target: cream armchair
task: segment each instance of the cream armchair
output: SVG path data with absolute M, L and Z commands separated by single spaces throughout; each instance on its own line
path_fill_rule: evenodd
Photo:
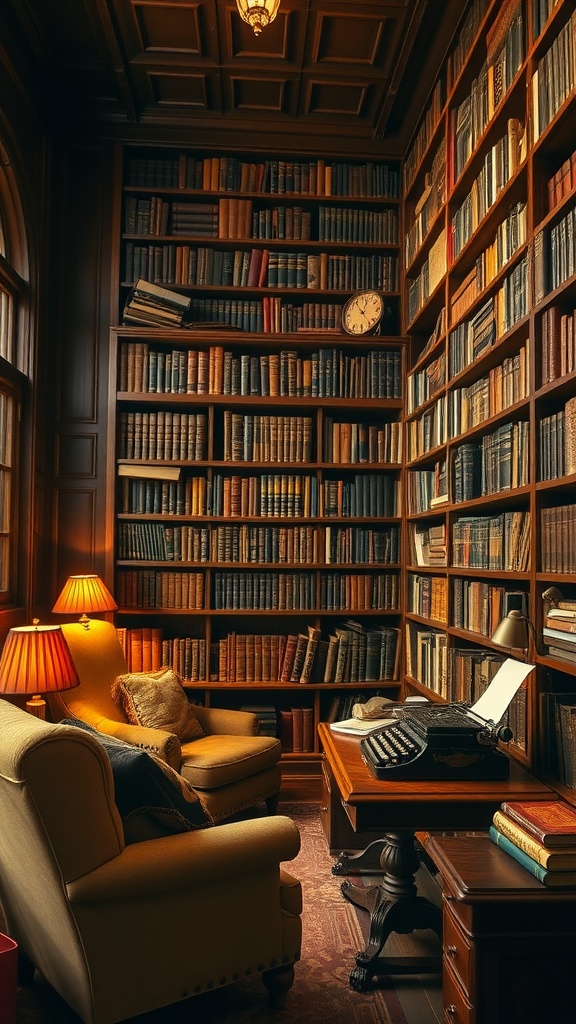
M 107 754 L 96 738 L 80 729 L 43 722 L 3 700 L 0 704 L 0 897 L 9 933 L 25 954 L 86 1024 L 110 1024 L 260 972 L 274 1002 L 281 1002 L 292 982 L 301 944 L 301 884 L 279 865 L 298 854 L 300 834 L 291 820 L 281 815 L 180 833 L 125 846 L 122 823 L 115 802 L 112 770 Z
M 270 813 L 276 812 L 281 778 L 280 764 L 281 744 L 278 739 L 257 735 L 258 718 L 252 713 L 216 708 L 195 707 L 194 712 L 204 731 L 204 736 L 182 744 L 174 733 L 128 724 L 120 708 L 113 700 L 111 690 L 115 679 L 128 671 L 115 628 L 110 622 L 92 619 L 87 629 L 79 623 L 62 625 L 62 629 L 80 680 L 79 686 L 50 698 L 52 717 L 58 719 L 73 717 L 83 720 L 98 730 L 155 753 L 186 778 L 198 793 L 206 809 L 216 823 L 240 811 L 265 802 Z

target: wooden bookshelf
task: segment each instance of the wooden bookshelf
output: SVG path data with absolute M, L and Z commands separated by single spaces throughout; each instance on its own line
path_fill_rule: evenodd
M 400 592 L 402 421 L 405 342 L 399 335 L 399 166 L 392 163 L 296 161 L 125 146 L 122 156 L 118 327 L 111 329 L 110 520 L 116 540 L 113 569 L 118 603 L 117 624 L 133 671 L 168 661 L 179 671 L 192 700 L 215 706 L 258 707 L 266 728 L 276 728 L 285 745 L 284 768 L 291 776 L 320 775 L 319 720 L 350 716 L 353 703 L 377 694 L 395 697 L 400 693 Z M 191 298 L 189 324 L 172 328 L 135 323 L 125 312 L 136 278 Z M 340 328 L 340 309 L 354 290 L 370 287 L 384 293 L 387 308 L 380 335 L 353 339 Z
M 407 353 L 405 555 L 402 603 L 405 614 L 405 680 L 408 690 L 441 699 L 473 698 L 488 682 L 505 652 L 490 642 L 492 630 L 507 607 L 523 607 L 536 626 L 528 654 L 537 667 L 511 707 L 512 755 L 550 780 L 566 799 L 576 803 L 576 787 L 568 781 L 558 753 L 553 709 L 559 703 L 576 705 L 576 658 L 549 656 L 542 634 L 545 617 L 542 595 L 552 585 L 569 601 L 576 599 L 573 557 L 574 464 L 572 447 L 576 366 L 574 356 L 576 178 L 573 171 L 576 62 L 574 47 L 575 2 L 503 4 L 476 0 L 466 6 L 438 82 L 406 156 L 404 167 L 404 326 L 410 339 Z M 422 231 L 422 211 L 435 187 L 436 201 Z M 576 735 L 565 742 L 566 758 L 576 759 Z

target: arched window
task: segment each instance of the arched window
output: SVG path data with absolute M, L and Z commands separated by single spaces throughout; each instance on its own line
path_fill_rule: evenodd
M 23 323 L 28 320 L 27 298 L 28 288 L 25 276 L 27 272 L 26 243 L 20 199 L 12 165 L 0 139 L 0 609 L 14 604 L 18 601 L 19 499 L 23 484 L 21 437 L 21 417 L 25 384 L 30 371 L 31 356 L 24 339 L 28 334 Z

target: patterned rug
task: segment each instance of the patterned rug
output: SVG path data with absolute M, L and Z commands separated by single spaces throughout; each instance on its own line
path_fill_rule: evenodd
M 296 978 L 282 1011 L 267 1008 L 267 995 L 260 978 L 249 979 L 178 1004 L 131 1019 L 132 1024 L 248 1024 L 405 1024 L 406 1019 L 393 986 L 364 993 L 353 992 L 349 987 L 348 978 L 357 951 L 365 945 L 360 921 L 355 908 L 342 897 L 340 890 L 341 879 L 330 874 L 333 860 L 328 851 L 321 826 L 318 805 L 283 805 L 279 811 L 294 818 L 301 832 L 302 846 L 298 857 L 288 865 L 290 871 L 301 880 L 303 888 L 303 944 L 301 961 L 295 966 Z M 79 1024 L 79 1019 L 37 972 L 32 988 L 21 988 L 18 993 L 17 1024 Z

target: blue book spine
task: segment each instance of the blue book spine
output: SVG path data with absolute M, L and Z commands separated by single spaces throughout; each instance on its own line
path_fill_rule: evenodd
M 559 871 L 552 872 L 546 869 L 513 843 L 510 839 L 502 834 L 493 824 L 489 829 L 489 838 L 514 859 L 543 884 L 548 885 L 573 887 L 576 883 L 576 872 L 571 871 L 567 872 Z

